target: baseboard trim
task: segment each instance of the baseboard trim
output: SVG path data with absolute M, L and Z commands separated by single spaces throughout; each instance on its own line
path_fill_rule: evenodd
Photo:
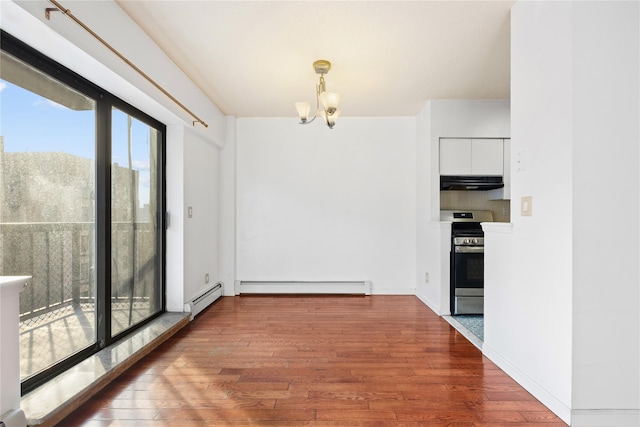
M 572 410 L 571 415 L 572 427 L 600 427 L 605 426 L 628 427 L 635 427 L 640 426 L 640 409 L 587 409 L 583 410 Z
M 482 350 L 484 355 L 488 358 L 542 403 L 558 416 L 561 420 L 570 425 L 572 421 L 572 413 L 570 408 L 530 377 L 485 343 L 484 342 Z
M 390 288 L 376 287 L 372 288 L 371 295 L 415 295 L 415 290 L 412 288 Z

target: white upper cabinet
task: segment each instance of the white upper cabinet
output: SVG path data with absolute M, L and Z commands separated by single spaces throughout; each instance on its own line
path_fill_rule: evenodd
M 440 175 L 451 175 L 502 176 L 504 171 L 503 139 L 482 139 L 460 138 L 444 138 L 440 140 Z
M 503 139 L 471 139 L 471 175 L 503 175 Z
M 448 138 L 446 139 L 440 139 L 440 175 L 467 175 L 471 173 L 471 139 L 458 139 Z

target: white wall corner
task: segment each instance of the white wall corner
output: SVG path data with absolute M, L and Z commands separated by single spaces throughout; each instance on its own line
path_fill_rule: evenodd
M 221 152 L 220 163 L 220 168 L 218 216 L 218 234 L 219 280 L 225 283 L 235 284 L 236 280 L 236 148 L 236 118 L 228 115 L 225 119 L 225 144 Z M 235 286 L 225 286 L 225 295 L 230 296 L 235 295 Z
M 427 297 L 424 293 L 417 291 L 416 290 L 415 296 L 421 301 L 430 309 L 436 314 L 440 316 L 443 314 L 441 312 L 440 314 L 440 309 L 439 305 L 434 302 Z

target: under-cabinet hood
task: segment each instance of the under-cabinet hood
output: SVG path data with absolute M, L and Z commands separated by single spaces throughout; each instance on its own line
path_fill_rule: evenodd
M 502 176 L 440 176 L 440 190 L 471 191 L 485 191 L 504 187 L 504 184 Z

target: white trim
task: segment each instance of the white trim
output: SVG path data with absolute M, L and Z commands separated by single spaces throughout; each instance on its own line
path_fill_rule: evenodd
M 571 425 L 571 409 L 524 372 L 507 360 L 485 343 L 482 350 L 484 355 L 488 358 L 542 403 L 546 406 L 567 424 Z M 605 425 L 614 425 L 612 424 L 602 424 Z
M 373 295 L 415 295 L 415 288 L 411 287 L 390 287 L 386 288 L 382 287 L 375 287 L 375 290 L 372 286 L 370 294 Z
M 571 418 L 573 427 L 596 427 L 605 426 L 628 427 L 635 427 L 640 426 L 640 409 L 604 409 L 600 410 L 594 409 L 584 409 L 582 410 L 572 410 L 572 416 Z
M 507 234 L 513 234 L 513 223 L 489 222 L 482 222 L 481 224 L 482 228 L 485 233 L 489 232 Z

